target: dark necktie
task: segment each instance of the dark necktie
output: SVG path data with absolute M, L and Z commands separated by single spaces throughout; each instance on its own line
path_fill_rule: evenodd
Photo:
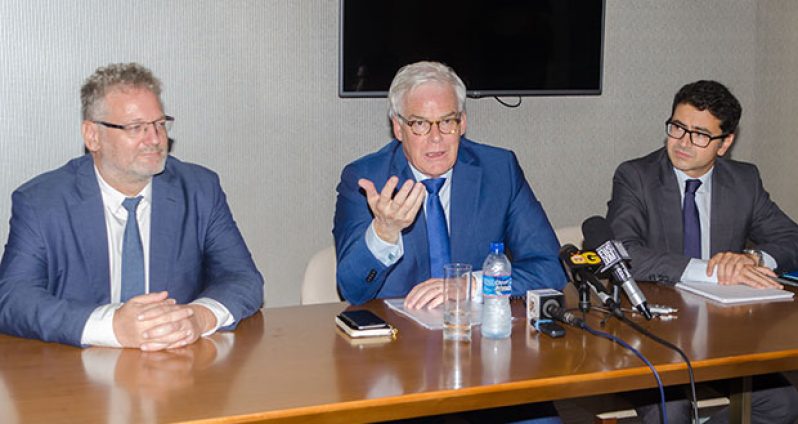
M 128 217 L 124 232 L 122 253 L 121 294 L 120 298 L 121 302 L 126 302 L 131 298 L 138 295 L 144 294 L 145 284 L 144 259 L 143 250 L 137 220 L 136 209 L 143 197 L 139 196 L 134 198 L 126 198 L 122 203 L 123 207 L 128 211 Z
M 430 267 L 430 274 L 432 278 L 441 278 L 443 275 L 443 265 L 450 262 L 450 249 L 448 229 L 445 216 L 438 193 L 445 182 L 446 178 L 438 178 L 434 179 L 427 179 L 422 181 L 428 192 L 426 203 L 426 221 L 429 247 Z
M 695 194 L 702 182 L 696 179 L 688 179 L 686 182 L 683 209 L 684 254 L 689 257 L 701 259 L 701 231 L 698 211 L 695 200 Z

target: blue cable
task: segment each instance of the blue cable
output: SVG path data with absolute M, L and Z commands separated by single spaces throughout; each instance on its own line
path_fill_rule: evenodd
M 592 328 L 582 321 L 577 325 L 581 328 L 596 336 L 602 337 L 610 340 L 626 348 L 631 351 L 647 365 L 653 373 L 657 381 L 661 399 L 660 406 L 663 420 L 663 424 L 668 422 L 665 406 L 665 397 L 663 384 L 659 374 L 653 365 L 637 350 L 621 339 L 611 334 L 598 330 Z

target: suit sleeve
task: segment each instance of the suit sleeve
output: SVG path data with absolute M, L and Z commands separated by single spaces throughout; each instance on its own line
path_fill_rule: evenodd
M 511 154 L 511 159 L 509 164 L 512 188 L 512 196 L 508 212 L 505 240 L 512 257 L 513 295 L 523 295 L 530 289 L 550 288 L 561 290 L 566 282 L 565 274 L 559 261 L 559 243 L 544 210 L 532 191 L 514 154 Z
M 253 314 L 263 305 L 263 292 L 264 282 L 253 261 L 250 253 L 230 211 L 225 195 L 216 177 L 214 181 L 214 193 L 211 213 L 204 242 L 205 246 L 203 257 L 203 272 L 204 288 L 197 298 L 206 297 L 219 301 L 229 310 L 235 321 L 230 326 L 219 328 L 223 331 L 235 328 L 240 320 Z
M 29 203 L 22 192 L 15 192 L 12 196 L 12 212 L 9 237 L 0 266 L 0 331 L 12 335 L 80 346 L 81 337 L 85 324 L 96 305 L 71 299 L 61 298 L 52 292 L 58 289 L 50 286 L 48 272 L 56 272 L 49 269 L 48 251 L 37 212 Z M 81 284 L 78 280 L 72 284 Z
M 611 199 L 608 204 L 607 218 L 616 239 L 622 242 L 630 254 L 631 260 L 631 271 L 635 279 L 646 281 L 667 281 L 674 282 L 679 281 L 689 261 L 687 256 L 667 252 L 648 247 L 648 221 L 654 219 L 652 215 L 656 212 L 648 210 L 649 206 L 645 199 L 645 188 L 641 176 L 631 164 L 625 163 L 619 166 L 614 176 Z
M 386 266 L 375 257 L 368 248 L 365 239 L 365 234 L 373 218 L 365 195 L 357 184 L 359 178 L 351 164 L 343 170 L 340 183 L 337 188 L 337 196 L 334 220 L 333 234 L 335 239 L 337 259 L 337 277 L 338 287 L 345 300 L 355 305 L 362 304 L 375 298 L 383 285 L 389 273 L 396 265 Z
M 755 169 L 755 185 L 753 189 L 755 194 L 754 207 L 748 237 L 755 244 L 754 248 L 767 252 L 775 259 L 778 265 L 777 272 L 787 272 L 798 269 L 798 225 L 785 214 L 770 198 L 768 193 L 764 188 L 759 173 Z

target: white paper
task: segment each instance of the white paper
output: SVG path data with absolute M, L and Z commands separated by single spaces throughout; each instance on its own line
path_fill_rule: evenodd
M 713 283 L 695 282 L 684 281 L 676 284 L 676 288 L 700 295 L 724 304 L 741 303 L 761 302 L 777 300 L 793 299 L 794 293 L 790 291 L 772 288 L 760 289 L 741 284 L 731 285 L 721 285 Z
M 415 310 L 405 309 L 404 304 L 404 298 L 400 299 L 385 299 L 384 302 L 393 310 L 411 319 L 427 329 L 432 330 L 441 330 L 443 327 L 443 305 L 430 309 L 423 308 Z M 471 326 L 481 324 L 481 316 L 482 304 L 471 301 Z

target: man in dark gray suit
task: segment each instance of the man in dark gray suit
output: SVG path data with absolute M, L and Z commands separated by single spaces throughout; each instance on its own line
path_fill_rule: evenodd
M 780 210 L 765 191 L 755 165 L 724 158 L 734 141 L 742 109 L 738 101 L 724 85 L 714 81 L 697 81 L 681 88 L 674 98 L 671 117 L 666 123 L 667 140 L 664 147 L 644 157 L 625 162 L 619 166 L 614 176 L 612 197 L 608 205 L 607 218 L 617 239 L 623 242 L 631 257 L 631 272 L 636 279 L 647 281 L 702 281 L 723 284 L 745 284 L 755 287 L 781 287 L 774 279 L 777 271 L 787 271 L 798 268 L 798 225 Z M 798 392 L 780 375 L 757 376 L 753 381 L 752 422 L 775 423 L 793 423 L 798 417 Z M 668 415 L 672 422 L 689 421 L 689 403 L 685 401 L 668 402 Z M 644 414 L 643 423 L 657 419 L 658 413 L 655 403 L 653 407 L 639 408 L 638 414 Z M 713 418 L 722 421 L 728 416 L 726 412 Z
M 712 81 L 699 81 L 683 87 L 675 96 L 671 118 L 666 123 L 667 137 L 666 146 L 646 156 L 620 164 L 615 174 L 607 218 L 617 239 L 623 242 L 632 257 L 632 273 L 636 279 L 650 281 L 710 281 L 725 284 L 743 283 L 757 287 L 778 287 L 773 270 L 788 271 L 798 268 L 798 225 L 781 211 L 764 189 L 756 165 L 724 158 L 735 139 L 735 134 L 741 111 L 740 103 L 722 84 Z M 700 249 L 695 257 L 688 256 L 685 251 L 682 204 L 688 180 L 700 180 L 700 184 L 694 194 L 700 223 Z M 753 249 L 744 250 L 748 242 Z

